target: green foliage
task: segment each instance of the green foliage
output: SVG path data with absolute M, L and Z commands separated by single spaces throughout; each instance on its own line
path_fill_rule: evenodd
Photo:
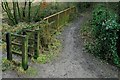
M 77 19 L 78 15 L 77 17 L 78 13 L 72 12 L 71 13 L 69 16 L 71 17 L 69 17 L 69 21 L 73 21 L 73 20 Z
M 27 75 L 32 76 L 38 75 L 37 74 L 37 69 L 33 68 L 29 66 L 28 70 L 26 71 Z
M 47 62 L 47 55 L 44 54 L 40 54 L 38 58 L 37 59 L 38 64 L 39 63 L 43 63 L 43 64 Z
M 53 60 L 54 57 L 57 56 L 60 50 L 61 44 L 59 40 L 55 39 L 54 39 L 52 44 L 50 45 L 48 45 L 48 51 L 44 51 L 42 54 L 41 53 L 37 59 L 37 62 L 40 63 L 45 64 L 45 63 L 50 61 Z
M 45 8 L 45 9 L 39 11 L 41 12 L 37 15 L 36 19 L 33 20 L 36 22 L 37 22 L 46 17 L 60 11 L 65 9 L 69 6 L 66 5 L 66 2 L 65 4 L 63 3 L 52 3 Z M 34 8 L 38 6 L 33 6 L 32 8 L 33 10 L 31 11 L 34 11 Z
M 52 23 L 54 24 L 49 23 L 46 21 L 41 21 L 37 23 L 32 24 L 34 23 L 26 24 L 28 23 L 23 23 L 16 25 L 16 28 L 15 26 L 11 28 L 11 26 L 7 25 L 2 25 L 3 28 L 2 31 L 3 36 L 2 36 L 5 41 L 5 36 L 4 32 L 11 32 L 19 34 L 22 34 L 23 30 L 26 29 L 35 30 L 36 29 L 40 29 L 40 40 L 41 50 L 48 50 L 48 45 L 52 45 L 54 43 L 53 40 L 55 37 L 56 33 L 59 33 L 60 32 L 60 28 L 59 30 L 57 29 L 59 26 L 57 26 L 57 19 L 56 22 Z M 65 22 L 67 20 L 65 18 L 67 18 L 63 16 L 65 15 L 61 15 L 63 18 L 60 18 L 61 21 L 59 23 L 63 21 Z M 66 24 L 65 23 L 61 23 L 60 26 Z M 13 46 L 15 49 L 17 48 Z M 33 36 L 32 37 L 33 39 Z
M 8 70 L 12 70 L 14 67 L 13 63 L 9 61 L 5 58 L 2 58 L 2 71 Z
M 117 33 L 119 30 L 120 26 L 117 22 L 117 15 L 114 13 L 115 12 L 107 8 L 103 5 L 99 4 L 101 5 L 97 5 L 94 10 L 93 13 L 92 17 L 93 15 L 93 17 L 90 23 L 91 23 L 89 27 L 92 29 L 87 30 L 89 29 L 85 29 L 89 32 L 92 39 L 93 40 L 91 40 L 88 42 L 86 42 L 86 48 L 89 52 L 94 54 L 94 55 L 98 56 L 103 59 L 109 62 L 113 62 L 114 64 L 119 65 L 120 63 L 120 58 L 118 57 L 116 44 L 117 44 L 118 35 Z
M 2 7 L 5 12 L 7 13 L 8 19 L 9 20 L 11 21 L 9 24 L 11 25 L 11 22 L 12 22 L 12 25 L 15 25 L 19 23 L 20 21 L 29 22 L 36 22 L 40 21 L 44 18 L 57 12 L 65 9 L 69 7 L 71 5 L 65 5 L 69 3 L 48 3 L 48 5 L 43 9 L 41 9 L 42 2 L 41 2 L 37 4 L 36 4 L 29 2 L 30 3 L 26 2 L 27 4 L 22 7 L 18 7 L 21 5 L 17 2 L 13 4 L 10 5 L 13 5 L 13 9 L 9 9 L 10 6 L 7 5 L 11 3 L 6 2 L 6 4 L 4 3 L 2 3 Z M 13 10 L 14 12 L 14 14 L 10 12 Z M 5 7 L 7 6 L 8 8 Z

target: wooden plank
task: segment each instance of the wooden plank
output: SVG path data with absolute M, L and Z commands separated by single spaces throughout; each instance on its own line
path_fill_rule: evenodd
M 12 50 L 12 54 L 14 54 L 22 56 L 22 52 L 20 52 Z M 29 57 L 33 57 L 33 55 L 29 54 L 28 55 Z
M 60 22 L 59 19 L 60 21 L 59 17 L 59 13 L 57 16 L 57 27 L 59 28 L 60 23 L 58 22 Z
M 34 39 L 29 38 L 28 40 L 29 40 L 33 41 Z
M 15 34 L 11 33 L 11 36 L 18 37 L 25 38 L 25 35 Z
M 56 13 L 45 18 L 42 20 L 48 20 L 46 19 L 50 18 L 54 16 L 58 16 L 57 15 L 62 13 L 70 9 L 74 8 L 76 7 L 73 7 L 66 9 L 62 11 Z
M 22 46 L 22 44 L 14 42 L 12 42 L 12 45 L 21 46 Z
M 32 48 L 33 50 L 34 46 L 28 45 L 28 48 Z
M 22 53 L 14 50 L 12 50 L 12 53 L 15 54 L 22 55 Z
M 30 32 L 34 32 L 34 30 L 26 29 L 25 30 L 25 31 Z

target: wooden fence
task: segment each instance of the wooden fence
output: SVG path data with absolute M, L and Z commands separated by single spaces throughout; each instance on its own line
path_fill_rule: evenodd
M 22 55 L 22 66 L 24 70 L 27 70 L 28 68 L 28 57 L 31 56 L 29 57 L 34 57 L 34 59 L 37 59 L 39 57 L 40 45 L 40 30 L 41 26 L 40 25 L 37 29 L 33 30 L 27 29 L 23 29 L 22 34 L 6 33 L 6 38 L 7 48 L 6 46 L 7 50 L 7 59 L 10 61 L 12 61 L 12 53 Z M 70 16 L 71 12 L 75 12 L 76 8 L 74 7 L 70 8 L 69 8 L 54 14 L 47 17 L 42 20 L 44 21 L 48 21 L 46 22 L 51 24 L 47 25 L 46 29 L 47 29 L 48 34 L 50 34 L 50 32 L 49 32 L 51 27 L 56 30 L 57 28 L 57 30 L 61 28 L 60 27 L 66 24 L 69 19 L 69 14 Z M 20 52 L 19 52 L 15 50 L 13 50 L 13 45 L 18 47 L 20 48 Z M 33 54 L 32 55 L 30 50 L 33 50 Z
M 74 7 L 70 7 L 72 8 L 69 8 L 54 14 L 47 17 L 42 20 L 49 22 L 55 21 L 54 27 L 55 27 L 59 29 L 59 28 L 65 24 L 66 24 L 69 19 L 70 12 L 71 13 L 76 12 L 76 8 Z M 57 26 L 58 27 L 56 27 L 56 26 Z
M 23 55 L 22 56 L 22 66 L 25 71 L 28 67 L 28 36 L 26 35 L 21 35 L 9 33 L 6 34 L 6 38 L 7 48 L 6 46 L 7 50 L 7 59 L 10 61 L 12 61 L 12 53 L 19 54 Z M 21 53 L 14 50 L 12 50 L 12 45 L 15 45 L 21 48 Z M 21 40 L 20 41 L 22 42 L 18 43 L 12 41 L 12 37 L 20 38 Z

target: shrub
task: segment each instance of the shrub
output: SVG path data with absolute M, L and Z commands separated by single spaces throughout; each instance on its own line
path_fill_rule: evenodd
M 118 37 L 117 33 L 119 30 L 120 26 L 117 22 L 117 15 L 114 13 L 115 12 L 107 8 L 103 5 L 97 5 L 92 14 L 94 15 L 92 15 L 93 17 L 91 23 L 92 30 L 91 35 L 93 37 L 93 41 L 88 43 L 87 45 L 86 43 L 86 46 L 89 51 L 90 52 L 101 58 L 118 65 L 120 64 L 120 58 L 118 56 L 117 52 L 117 48 L 116 46 Z

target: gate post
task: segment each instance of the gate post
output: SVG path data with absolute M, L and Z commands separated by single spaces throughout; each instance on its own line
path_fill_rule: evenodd
M 6 45 L 7 53 L 7 60 L 13 61 L 12 60 L 12 53 L 11 48 L 12 50 L 11 38 L 11 34 L 10 33 L 6 33 L 6 39 L 7 47 Z
M 37 59 L 39 56 L 39 45 L 40 41 L 39 36 L 40 35 L 39 30 L 35 30 L 34 37 L 34 59 Z
M 24 70 L 27 70 L 28 68 L 28 37 L 29 36 L 25 35 L 24 36 L 22 39 L 22 66 Z
M 57 28 L 59 31 L 59 25 L 60 27 L 59 22 L 59 14 L 57 14 Z

